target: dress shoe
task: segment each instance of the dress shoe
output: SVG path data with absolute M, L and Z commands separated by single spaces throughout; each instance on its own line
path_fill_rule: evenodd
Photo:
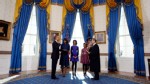
M 95 80 L 99 80 L 99 78 L 94 78 Z
M 60 78 L 54 77 L 50 78 L 56 80 Z
M 95 78 L 91 78 L 91 80 L 95 80 Z
M 91 78 L 91 80 L 99 80 L 99 78 Z
M 86 76 L 87 75 L 85 71 L 84 76 Z

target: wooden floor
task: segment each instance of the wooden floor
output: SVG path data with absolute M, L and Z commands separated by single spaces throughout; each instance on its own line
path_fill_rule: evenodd
M 112 74 L 121 75 L 133 77 L 140 78 L 147 80 L 150 80 L 150 77 L 137 76 L 133 73 L 123 72 L 113 72 L 103 71 L 100 73 L 107 73 Z M 0 79 L 2 79 L 15 75 L 25 75 L 38 73 L 47 72 L 52 72 L 50 71 L 39 71 L 35 70 L 37 71 L 24 71 L 18 74 L 14 74 L 12 75 L 8 74 L 4 75 L 0 75 Z M 56 72 L 59 73 L 61 72 Z M 81 71 L 80 69 L 79 71 Z

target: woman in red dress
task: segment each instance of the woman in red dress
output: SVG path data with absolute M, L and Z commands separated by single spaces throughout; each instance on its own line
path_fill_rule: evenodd
M 84 76 L 85 76 L 88 69 L 89 62 L 89 58 L 87 45 L 88 44 L 84 43 L 84 47 L 81 52 L 81 62 L 83 65 L 83 70 Z

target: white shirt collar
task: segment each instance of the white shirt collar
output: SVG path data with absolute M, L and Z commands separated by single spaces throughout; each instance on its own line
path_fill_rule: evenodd
M 93 46 L 97 44 L 95 43 L 94 43 Z
M 58 41 L 56 39 L 55 41 L 58 43 Z

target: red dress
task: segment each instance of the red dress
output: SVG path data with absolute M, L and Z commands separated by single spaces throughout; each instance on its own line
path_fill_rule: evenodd
M 81 63 L 84 64 L 89 64 L 89 56 L 87 51 L 89 50 L 87 48 L 83 48 L 81 54 Z

